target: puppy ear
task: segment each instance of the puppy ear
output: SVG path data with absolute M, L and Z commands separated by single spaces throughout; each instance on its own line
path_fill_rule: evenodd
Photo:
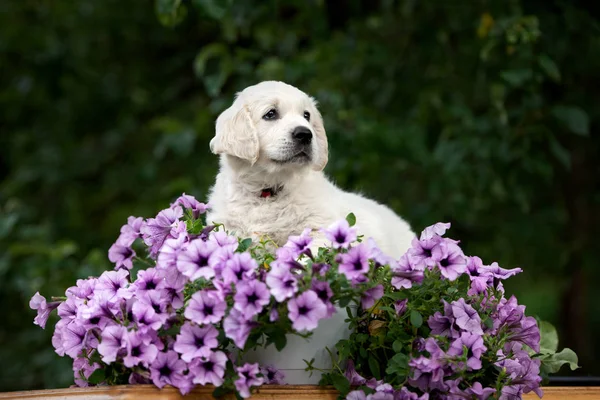
M 257 133 L 248 109 L 238 98 L 231 107 L 220 114 L 216 122 L 216 131 L 215 136 L 210 143 L 210 149 L 215 154 L 228 154 L 249 161 L 252 165 L 258 160 L 259 154 L 259 145 Z
M 312 169 L 316 171 L 322 171 L 325 167 L 328 161 L 328 143 L 326 133 L 324 127 L 322 116 L 316 107 L 316 101 L 313 99 L 311 99 L 313 103 L 315 113 L 313 114 L 312 123 L 316 138 L 316 142 L 318 151 L 316 156 L 313 162 Z

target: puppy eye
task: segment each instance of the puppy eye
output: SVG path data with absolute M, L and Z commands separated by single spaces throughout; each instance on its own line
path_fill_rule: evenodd
M 272 109 L 268 111 L 262 118 L 266 120 L 273 120 L 277 118 L 278 116 L 277 110 L 273 109 Z
M 306 111 L 304 113 L 304 118 L 308 121 L 310 121 L 310 113 Z

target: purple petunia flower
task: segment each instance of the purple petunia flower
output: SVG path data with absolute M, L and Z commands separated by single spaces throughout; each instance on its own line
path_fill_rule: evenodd
M 467 294 L 470 295 L 476 295 L 485 292 L 489 284 L 490 280 L 493 280 L 491 274 L 485 270 L 482 260 L 476 256 L 468 257 L 466 268 L 466 272 L 468 273 L 471 282 L 469 290 Z
M 62 348 L 65 354 L 74 359 L 77 358 L 86 345 L 90 345 L 90 347 L 97 347 L 97 341 L 93 335 L 88 337 L 88 331 L 76 320 L 65 325 L 61 330 Z
M 292 323 L 293 328 L 297 331 L 314 330 L 317 326 L 319 320 L 325 318 L 327 315 L 327 307 L 314 291 L 309 290 L 292 299 L 288 303 L 288 316 Z
M 217 323 L 224 317 L 227 305 L 220 297 L 216 291 L 211 291 L 203 290 L 193 294 L 189 303 L 183 315 L 188 319 L 200 325 L 204 324 Z
M 126 288 L 130 282 L 128 280 L 129 276 L 129 272 L 126 270 L 120 270 L 116 271 L 106 271 L 99 277 L 95 286 L 95 292 L 104 292 L 108 300 L 118 300 L 117 292 L 122 288 Z
M 467 332 L 463 332 L 460 337 L 453 341 L 448 351 L 448 355 L 463 356 L 463 345 L 467 350 L 467 363 L 466 365 L 469 370 L 477 370 L 482 368 L 481 360 L 481 356 L 487 349 L 483 342 L 482 336 Z
M 347 379 L 351 386 L 360 386 L 366 383 L 366 379 L 356 372 L 354 361 L 350 358 L 347 362 L 346 367 L 344 371 L 344 375 Z
M 177 269 L 192 281 L 194 281 L 202 277 L 203 278 L 209 279 L 215 276 L 215 270 L 210 266 L 209 261 L 211 256 L 218 247 L 218 245 L 210 241 L 204 241 L 200 239 L 196 239 L 191 241 L 183 251 L 177 256 Z
M 159 350 L 151 336 L 147 335 L 145 332 L 139 331 L 129 331 L 124 337 L 126 344 L 127 353 L 123 358 L 123 364 L 128 368 L 132 368 L 135 366 L 140 364 L 146 368 L 154 362 L 158 354 Z
M 271 365 L 260 367 L 260 371 L 264 378 L 266 384 L 272 384 L 281 385 L 285 384 L 285 374 L 280 370 Z
M 266 282 L 270 289 L 270 291 L 273 296 L 278 302 L 282 302 L 291 297 L 297 292 L 297 278 L 291 273 L 289 268 L 284 264 L 274 263 L 271 264 L 271 270 L 267 273 Z
M 227 356 L 221 351 L 211 352 L 206 358 L 197 358 L 193 360 L 189 367 L 190 373 L 193 377 L 193 383 L 202 385 L 211 384 L 218 387 L 222 385 L 227 361 Z
M 102 357 L 102 361 L 108 364 L 115 362 L 117 358 L 125 355 L 126 351 L 127 343 L 125 339 L 126 331 L 125 327 L 118 325 L 111 325 L 102 330 L 101 335 L 101 340 L 97 349 L 99 353 Z
M 478 313 L 471 305 L 467 304 L 463 298 L 460 299 L 451 303 L 452 312 L 457 326 L 466 331 L 479 335 L 483 335 L 483 331 L 481 327 L 481 319 Z
M 433 250 L 438 247 L 443 238 L 437 237 L 433 237 L 432 239 L 418 240 L 416 237 L 412 240 L 411 247 L 406 254 L 410 260 L 410 264 L 414 265 L 414 269 L 423 270 L 426 268 L 433 268 L 440 260 L 440 254 L 434 254 Z
M 166 304 L 171 304 L 174 309 L 178 309 L 184 306 L 184 293 L 185 286 L 188 281 L 188 279 L 176 269 L 170 269 L 166 271 L 165 278 L 161 286 L 161 291 L 166 300 Z
M 320 300 L 326 305 L 327 309 L 327 313 L 325 318 L 329 318 L 335 314 L 336 310 L 335 306 L 332 304 L 331 299 L 333 295 L 333 292 L 328 282 L 326 281 L 320 281 L 316 279 L 312 279 L 311 288 L 317 295 Z
M 505 386 L 502 391 L 500 398 L 506 400 L 511 399 L 513 394 L 520 396 L 521 394 L 533 391 L 541 398 L 543 394 L 539 386 L 541 382 L 540 369 L 541 360 L 538 358 L 532 359 L 527 351 L 523 350 L 520 343 L 515 342 L 505 345 L 504 350 L 499 350 L 497 355 L 501 361 L 495 362 L 497 366 L 505 370 L 511 380 L 511 386 Z M 513 356 L 505 358 L 505 354 Z
M 367 244 L 369 248 L 369 258 L 375 261 L 376 266 L 392 265 L 394 262 L 393 258 L 385 254 L 377 245 L 374 239 L 370 237 L 367 241 Z
M 452 281 L 458 278 L 458 276 L 466 271 L 467 260 L 459 246 L 452 241 L 445 238 L 441 243 L 432 249 L 433 258 L 438 260 L 437 265 L 443 277 Z
M 225 266 L 222 272 L 223 282 L 228 285 L 232 283 L 236 284 L 240 281 L 253 279 L 258 266 L 256 262 L 249 253 L 246 252 L 242 253 L 234 253 L 232 257 L 226 261 Z
M 205 213 L 210 207 L 209 205 L 199 202 L 194 196 L 183 194 L 170 206 L 173 208 L 178 206 L 176 205 L 180 205 L 184 208 L 191 210 L 193 218 L 195 219 L 199 218 L 200 215 Z
M 159 352 L 155 359 L 149 367 L 151 379 L 155 386 L 162 388 L 167 384 L 177 387 L 184 394 L 190 391 L 192 386 L 190 382 L 185 378 L 184 373 L 186 366 L 185 362 L 179 359 L 179 355 L 171 350 L 166 352 Z
M 279 320 L 279 313 L 277 309 L 273 307 L 269 313 L 269 320 L 270 322 L 274 322 Z
M 240 367 L 237 368 L 238 378 L 234 383 L 236 388 L 238 392 L 241 397 L 246 398 L 250 397 L 250 389 L 261 385 L 265 382 L 263 377 L 258 377 L 259 373 L 260 375 L 259 365 L 256 363 L 253 364 L 247 363 Z
M 117 241 L 119 243 L 126 247 L 130 247 L 136 239 L 142 237 L 141 229 L 144 224 L 143 218 L 130 216 L 127 221 L 127 224 L 123 225 L 120 231 L 120 235 Z
M 214 326 L 210 325 L 203 327 L 199 327 L 187 322 L 181 327 L 181 330 L 177 337 L 173 347 L 174 350 L 181 354 L 181 358 L 186 362 L 190 362 L 194 359 L 200 357 L 208 357 L 212 352 L 212 350 L 218 346 L 218 339 L 217 341 L 218 331 Z
M 450 223 L 440 223 L 442 222 L 426 227 L 422 232 L 420 236 L 420 240 L 429 240 L 434 238 L 438 235 L 440 237 L 444 235 L 447 230 L 450 229 L 451 225 Z
M 156 331 L 162 327 L 166 319 L 165 317 L 157 313 L 153 307 L 145 302 L 140 301 L 136 301 L 132 306 L 133 321 L 137 324 L 138 328 L 144 327 L 144 326 Z
M 357 238 L 357 229 L 354 227 L 350 227 L 348 222 L 344 219 L 336 222 L 331 225 L 326 229 L 321 230 L 325 235 L 326 238 L 332 242 L 333 248 L 337 249 L 344 248 L 348 248 L 352 242 L 354 242 Z
M 156 218 L 149 218 L 144 226 L 142 226 L 141 231 L 144 241 L 150 248 L 150 255 L 155 256 L 162 246 L 167 237 L 171 234 L 172 230 L 177 228 L 177 224 L 176 224 L 183 215 L 183 211 L 180 205 L 160 211 Z M 174 238 L 177 235 L 173 235 Z
M 229 315 L 224 319 L 223 326 L 225 332 L 225 336 L 233 341 L 238 348 L 243 349 L 246 341 L 254 325 L 255 324 L 244 318 L 243 313 L 235 309 L 231 309 Z
M 287 243 L 282 247 L 292 249 L 293 258 L 297 258 L 301 254 L 308 254 L 311 245 L 313 240 L 310 235 L 311 231 L 311 228 L 306 228 L 300 235 L 296 236 L 289 236 Z
M 356 390 L 349 392 L 346 397 L 346 400 L 365 400 L 367 399 L 367 395 L 361 390 Z
M 408 289 L 412 287 L 413 283 L 417 283 L 420 284 L 424 278 L 423 270 L 412 264 L 411 260 L 407 252 L 399 260 L 399 261 L 391 264 L 392 278 L 391 285 L 397 289 L 407 288 Z
M 484 388 L 480 382 L 474 382 L 471 387 L 466 389 L 465 392 L 468 395 L 475 396 L 479 400 L 485 400 L 496 392 L 496 389 L 489 387 Z
M 534 317 L 524 317 L 520 322 L 520 326 L 516 328 L 509 332 L 508 339 L 513 341 L 520 342 L 528 346 L 537 352 L 541 351 L 540 350 L 540 342 L 541 338 L 539 328 L 536 321 Z
M 165 269 L 149 268 L 148 269 L 139 271 L 136 281 L 132 283 L 128 289 L 121 289 L 118 294 L 126 298 L 130 298 L 135 294 L 138 298 L 145 296 L 149 292 L 160 288 L 164 281 L 166 273 Z
M 362 243 L 348 250 L 348 253 L 340 255 L 340 263 L 338 270 L 345 275 L 348 280 L 353 280 L 365 275 L 369 270 L 369 252 L 368 247 Z
M 122 244 L 117 241 L 110 247 L 108 253 L 108 257 L 111 262 L 115 263 L 115 269 L 118 270 L 122 269 L 131 270 L 133 267 L 133 259 L 136 255 L 135 251 L 131 247 L 127 245 Z
M 80 299 L 85 300 L 91 299 L 94 293 L 95 287 L 97 280 L 96 278 L 90 278 L 86 279 L 78 279 L 75 286 L 68 288 L 65 292 L 67 298 L 75 297 Z
M 506 269 L 499 267 L 498 262 L 494 262 L 489 266 L 484 266 L 483 269 L 495 278 L 503 280 L 518 274 L 522 272 L 521 268 Z
M 258 280 L 252 280 L 250 281 L 240 281 L 236 286 L 237 291 L 234 297 L 234 308 L 243 313 L 245 319 L 249 319 L 261 312 L 264 307 L 270 302 L 270 294 L 266 285 L 262 282 Z
M 181 234 L 175 238 L 170 237 L 166 239 L 163 245 L 160 249 L 157 256 L 156 269 L 176 269 L 177 259 L 180 253 L 183 252 L 188 245 L 189 241 L 189 237 L 186 232 L 185 234 Z
M 29 303 L 30 308 L 37 311 L 37 315 L 34 319 L 34 323 L 44 329 L 50 314 L 52 310 L 56 308 L 60 305 L 60 301 L 47 303 L 45 297 L 40 295 L 37 291 L 31 299 Z
M 361 299 L 362 308 L 366 310 L 374 306 L 376 301 L 383 297 L 384 291 L 383 285 L 379 284 L 379 285 L 367 290 L 362 294 Z
M 431 358 L 427 358 L 421 355 L 420 357 L 411 359 L 409 362 L 409 366 L 411 369 L 411 375 L 408 381 L 411 386 L 417 387 L 423 391 L 427 391 L 433 389 L 444 390 L 444 384 L 443 380 L 444 376 L 444 372 L 443 365 L 440 360 L 433 357 Z
M 87 379 L 91 376 L 93 372 L 101 367 L 99 363 L 93 362 L 95 363 L 90 364 L 90 360 L 86 357 L 78 357 L 73 361 L 74 383 L 79 387 L 85 387 L 89 386 Z
M 394 308 L 398 316 L 402 316 L 405 313 L 407 306 L 408 299 L 403 299 L 405 300 L 399 300 L 394 303 Z

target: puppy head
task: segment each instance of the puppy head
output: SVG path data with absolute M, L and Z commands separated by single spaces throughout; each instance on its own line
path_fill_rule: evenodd
M 217 119 L 215 136 L 210 143 L 211 151 L 216 154 L 227 154 L 246 161 L 253 165 L 257 164 L 269 169 L 294 168 L 308 166 L 320 172 L 328 162 L 328 145 L 321 115 L 317 109 L 315 100 L 296 88 L 282 82 L 267 81 L 249 87 L 238 93 L 232 106 L 223 112 Z

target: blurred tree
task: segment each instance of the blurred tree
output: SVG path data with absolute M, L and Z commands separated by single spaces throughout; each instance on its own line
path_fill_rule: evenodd
M 319 99 L 330 141 L 331 156 L 327 172 L 343 188 L 359 190 L 389 205 L 412 222 L 416 230 L 440 220 L 453 222 L 453 236 L 462 240 L 468 252 L 508 267 L 522 266 L 526 272 L 512 281 L 506 291 L 516 294 L 531 312 L 558 325 L 564 344 L 580 353 L 583 374 L 599 374 L 600 350 L 591 339 L 600 333 L 599 277 L 593 243 L 600 221 L 600 140 L 596 134 L 600 113 L 592 90 L 600 81 L 600 29 L 598 14 L 566 1 L 442 2 L 340 0 L 276 1 L 157 0 L 154 9 L 144 2 L 58 0 L 48 3 L 25 0 L 0 3 L 0 304 L 3 310 L 0 328 L 0 358 L 11 364 L 0 372 L 0 391 L 69 385 L 73 382 L 69 364 L 51 351 L 50 332 L 35 327 L 27 303 L 33 293 L 60 294 L 79 277 L 95 275 L 110 267 L 105 253 L 128 215 L 151 216 L 184 190 L 203 199 L 217 169 L 217 159 L 207 151 L 216 116 L 231 102 L 235 92 L 263 79 L 279 79 L 295 85 Z

